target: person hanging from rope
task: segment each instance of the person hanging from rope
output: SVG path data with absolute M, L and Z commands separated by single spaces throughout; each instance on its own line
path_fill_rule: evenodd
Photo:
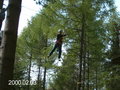
M 60 59 L 61 58 L 62 48 L 63 37 L 67 35 L 65 34 L 63 34 L 63 30 L 59 29 L 61 30 L 58 30 L 58 32 L 56 40 L 54 47 L 50 53 L 49 52 L 48 58 L 52 55 L 55 50 L 57 49 L 59 53 L 58 58 Z
M 0 9 L 0 31 L 1 31 L 3 20 L 4 22 L 5 16 L 5 12 L 8 8 L 9 7 Z

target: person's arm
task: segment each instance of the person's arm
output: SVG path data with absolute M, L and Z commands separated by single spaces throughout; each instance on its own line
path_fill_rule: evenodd
M 62 34 L 63 37 L 67 35 L 68 34 Z

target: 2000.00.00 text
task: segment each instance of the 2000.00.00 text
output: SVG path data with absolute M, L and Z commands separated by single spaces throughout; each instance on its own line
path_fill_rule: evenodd
M 38 83 L 35 81 L 29 80 L 31 81 L 27 80 L 9 80 L 8 83 L 8 85 L 36 85 Z

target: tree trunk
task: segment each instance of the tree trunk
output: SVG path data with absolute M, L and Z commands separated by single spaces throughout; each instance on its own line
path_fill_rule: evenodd
M 38 77 L 37 82 L 38 80 L 38 86 L 37 90 L 41 90 L 41 65 L 39 65 L 38 68 Z M 41 59 L 40 62 L 41 64 Z
M 21 4 L 22 0 L 9 0 L 9 6 L 7 15 L 7 19 L 5 27 L 5 32 L 3 38 L 2 47 L 3 45 L 2 52 L 2 57 L 1 55 L 2 63 L 2 71 L 0 81 L 0 90 L 13 90 L 11 86 L 9 85 L 7 84 L 9 84 L 9 80 L 12 80 L 13 78 L 14 63 L 15 57 L 16 46 L 17 36 L 18 29 L 19 19 L 21 8 Z
M 30 90 L 30 84 L 31 76 L 30 78 L 31 72 L 32 60 L 32 49 L 31 51 L 31 55 L 29 59 L 30 60 L 29 64 L 28 75 L 28 82 L 29 80 L 27 90 Z
M 44 71 L 43 84 L 43 90 L 46 90 L 46 76 L 47 70 L 47 66 L 44 67 Z M 48 44 L 47 46 L 48 42 L 48 36 L 45 36 L 44 40 L 44 44 L 47 49 Z M 45 55 L 45 63 L 47 63 L 47 60 Z M 45 50 L 46 50 L 46 49 L 45 48 Z
M 88 56 L 87 60 L 88 58 L 87 63 L 87 90 L 90 90 L 90 84 L 89 86 L 90 80 L 90 68 L 89 59 L 90 61 L 89 56 L 89 50 L 88 52 Z
M 46 85 L 46 73 L 47 69 L 45 65 L 44 71 L 44 75 L 43 82 L 43 90 L 46 90 L 46 87 L 45 89 Z
M 98 90 L 98 76 L 97 67 L 96 70 L 96 90 Z
M 83 86 L 82 90 L 85 90 L 86 86 L 86 82 L 85 84 L 86 80 L 86 43 L 84 41 L 84 53 L 83 57 L 84 55 L 83 62 Z M 86 36 L 85 35 L 85 37 L 86 37 Z
M 2 67 L 1 68 L 2 64 L 1 56 L 2 52 L 2 49 L 0 47 L 0 79 L 1 77 L 1 69 Z M 0 9 L 2 9 L 4 0 L 0 0 Z M 0 44 L 1 46 L 1 42 Z
M 79 65 L 79 79 L 78 90 L 79 90 L 83 89 L 81 88 L 82 86 L 82 82 L 83 84 L 82 79 L 82 72 L 83 60 L 84 48 L 83 50 L 84 46 L 84 40 L 85 26 L 85 17 L 83 13 L 82 15 L 82 30 L 80 34 L 80 40 L 81 38 L 80 42 L 81 40 L 80 45 L 80 51 L 79 60 L 80 58 Z

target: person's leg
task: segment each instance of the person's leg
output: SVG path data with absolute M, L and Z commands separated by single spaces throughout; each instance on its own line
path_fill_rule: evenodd
M 62 50 L 62 45 L 59 45 L 58 47 L 59 53 L 58 57 L 60 60 L 61 56 Z
M 54 48 L 52 50 L 49 55 L 50 56 L 51 56 L 57 47 L 57 44 L 55 44 Z

